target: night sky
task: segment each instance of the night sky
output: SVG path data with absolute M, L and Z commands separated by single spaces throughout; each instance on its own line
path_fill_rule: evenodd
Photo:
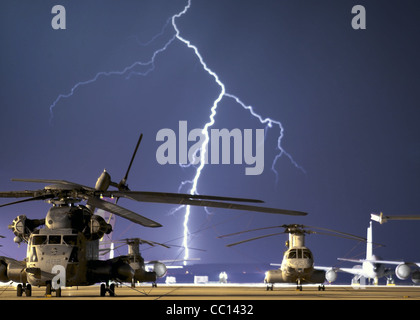
M 189 245 L 207 251 L 192 251 L 190 256 L 206 263 L 281 262 L 286 235 L 256 241 L 231 248 L 224 245 L 246 238 L 247 235 L 217 240 L 219 235 L 253 228 L 292 223 L 323 227 L 365 236 L 372 211 L 389 215 L 420 214 L 420 110 L 419 61 L 420 5 L 417 1 L 368 1 L 192 0 L 190 9 L 176 21 L 181 36 L 196 46 L 207 65 L 217 75 L 229 93 L 238 97 L 262 116 L 281 122 L 284 129 L 281 146 L 303 170 L 297 167 L 284 155 L 277 161 L 278 181 L 270 166 L 276 155 L 279 128 L 274 126 L 266 131 L 264 173 L 254 176 L 245 175 L 245 165 L 205 165 L 197 188 L 200 194 L 254 198 L 264 200 L 266 206 L 309 212 L 306 218 L 218 209 L 191 208 Z M 203 127 L 209 120 L 211 106 L 220 93 L 220 87 L 204 69 L 194 51 L 176 38 L 155 57 L 154 66 L 137 66 L 126 73 L 121 71 L 137 62 L 148 62 L 176 33 L 167 20 L 184 9 L 188 0 L 110 1 L 6 1 L 0 3 L 1 51 L 0 58 L 0 191 L 41 189 L 44 185 L 9 181 L 13 178 L 64 179 L 93 187 L 104 167 L 118 183 L 124 175 L 139 135 L 145 134 L 128 179 L 130 190 L 177 192 L 181 181 L 192 179 L 196 172 L 194 168 L 181 168 L 177 165 L 159 165 L 155 154 L 162 142 L 156 141 L 157 132 L 166 127 L 178 133 L 178 121 L 188 121 L 188 130 Z M 161 229 L 149 229 L 118 218 L 112 238 L 140 237 L 154 241 L 182 245 L 184 209 L 173 213 L 174 205 L 142 203 L 121 199 L 118 204 L 163 224 Z M 373 251 L 384 258 L 420 261 L 418 222 L 391 221 L 383 225 L 374 222 L 373 240 L 386 246 Z M 344 265 L 337 257 L 364 257 L 365 245 L 350 240 L 320 235 L 308 235 L 305 244 L 314 252 L 316 265 Z M 7 227 L 17 215 L 24 214 L 31 218 L 43 218 L 50 206 L 46 202 L 32 202 L 0 208 L 1 254 L 22 260 L 27 246 L 13 244 L 13 235 Z M 213 129 L 265 129 L 264 125 L 229 97 L 224 97 L 218 106 Z M 145 260 L 184 258 L 182 249 L 154 248 L 143 252 Z M 53 6 L 58 4 L 66 8 L 66 30 L 54 30 L 51 25 Z M 362 4 L 366 10 L 366 30 L 353 30 L 351 8 Z M 50 108 L 59 96 L 72 94 L 55 103 L 51 117 Z M 190 185 L 179 190 L 188 194 Z M 2 204 L 15 199 L 1 199 Z M 126 254 L 123 247 L 117 254 Z

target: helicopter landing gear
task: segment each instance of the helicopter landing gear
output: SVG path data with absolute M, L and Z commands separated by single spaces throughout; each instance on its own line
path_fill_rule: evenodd
M 103 297 L 105 296 L 108 291 L 110 297 L 116 296 L 115 295 L 115 284 L 113 283 L 112 282 L 109 286 L 109 283 L 104 284 L 103 282 L 100 286 L 100 296 Z
M 270 291 L 268 290 L 273 291 L 273 286 L 275 285 L 271 284 L 268 284 L 266 288 L 266 291 Z
M 57 289 L 53 289 L 52 286 L 51 282 L 48 282 L 46 285 L 46 296 L 51 296 L 53 291 L 54 292 L 56 293 L 56 297 L 61 297 L 61 287 L 60 287 Z
M 302 291 L 302 286 L 299 278 L 297 281 L 297 285 L 296 290 Z
M 321 284 L 323 285 L 319 285 L 318 287 L 318 291 L 325 291 L 325 285 Z
M 31 284 L 27 284 L 23 283 L 24 284 L 18 284 L 17 287 L 17 296 L 20 297 L 24 294 L 22 293 L 25 292 L 25 295 L 29 297 L 32 293 L 32 289 Z
M 155 282 L 153 282 L 152 285 L 152 287 L 157 287 L 157 283 Z

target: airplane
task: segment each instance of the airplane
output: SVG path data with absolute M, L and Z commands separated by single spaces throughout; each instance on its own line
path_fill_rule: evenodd
M 236 202 L 263 203 L 261 200 L 191 194 L 157 192 L 131 191 L 126 183 L 129 172 L 143 135 L 141 133 L 124 178 L 118 183 L 113 182 L 108 172 L 104 170 L 99 177 L 94 188 L 65 180 L 43 179 L 11 179 L 15 181 L 49 184 L 42 189 L 0 192 L 0 197 L 11 198 L 27 198 L 2 205 L 0 207 L 33 201 L 45 200 L 52 205 L 43 219 L 30 219 L 25 215 L 18 215 L 9 227 L 15 236 L 14 242 L 19 244 L 23 242 L 27 244 L 27 256 L 22 262 L 9 257 L 0 256 L 0 282 L 17 282 L 17 296 L 32 296 L 32 286 L 46 286 L 46 296 L 55 291 L 57 296 L 61 296 L 61 287 L 91 285 L 102 282 L 100 294 L 108 293 L 112 296 L 116 294 L 114 282 L 155 282 L 162 273 L 163 263 L 156 261 L 153 272 L 146 272 L 141 264 L 135 264 L 125 255 L 99 261 L 99 239 L 112 232 L 112 226 L 103 218 L 95 213 L 96 207 L 145 227 L 156 228 L 163 226 L 159 223 L 114 203 L 103 200 L 102 198 L 124 198 L 141 202 L 147 202 L 201 206 L 300 216 L 308 214 L 304 212 L 264 207 L 246 204 L 241 204 Z M 111 186 L 117 190 L 107 190 Z M 80 203 L 86 200 L 86 205 Z
M 319 267 L 314 267 L 314 258 L 312 253 L 309 248 L 305 246 L 305 234 L 323 234 L 341 237 L 361 241 L 367 240 L 361 237 L 329 229 L 311 226 L 307 226 L 298 224 L 288 224 L 285 225 L 266 227 L 248 230 L 220 236 L 217 238 L 222 238 L 247 232 L 275 228 L 285 228 L 284 232 L 269 234 L 248 239 L 226 245 L 228 248 L 236 245 L 255 240 L 288 233 L 290 238 L 286 242 L 287 249 L 284 253 L 282 263 L 280 264 L 270 263 L 274 266 L 279 266 L 279 269 L 274 270 L 270 270 L 266 272 L 264 281 L 267 285 L 266 290 L 273 290 L 274 283 L 297 283 L 297 290 L 302 291 L 302 283 L 319 283 L 318 290 L 325 290 L 324 281 L 330 277 L 330 273 L 331 268 Z M 318 229 L 322 231 L 309 230 L 311 229 Z
M 357 263 L 361 263 L 361 265 L 357 265 L 352 268 L 347 268 L 335 267 L 330 271 L 329 276 L 335 280 L 337 271 L 353 274 L 352 285 L 360 284 L 360 281 L 364 279 L 373 279 L 373 284 L 378 285 L 379 278 L 386 277 L 387 281 L 387 284 L 393 284 L 394 282 L 392 278 L 394 272 L 398 279 L 402 280 L 412 279 L 413 283 L 418 284 L 420 283 L 420 263 L 416 262 L 397 261 L 383 260 L 379 257 L 373 254 L 372 220 L 367 230 L 367 236 L 366 259 L 356 259 L 338 258 L 338 260 Z M 394 271 L 390 268 L 384 266 L 387 265 L 397 265 Z
M 420 220 L 420 215 L 392 215 L 384 216 L 382 212 L 380 214 L 372 213 L 371 216 L 371 220 L 378 222 L 381 224 L 382 224 L 390 220 Z

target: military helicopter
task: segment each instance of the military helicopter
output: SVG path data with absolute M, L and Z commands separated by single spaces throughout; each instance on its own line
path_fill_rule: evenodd
M 287 224 L 283 225 L 258 228 L 229 234 L 217 237 L 222 238 L 248 232 L 276 228 L 284 228 L 284 232 L 268 234 L 248 239 L 226 245 L 229 247 L 255 240 L 288 233 L 290 238 L 286 241 L 287 250 L 284 252 L 282 264 L 270 264 L 281 268 L 274 270 L 270 270 L 266 272 L 264 282 L 267 284 L 266 290 L 273 290 L 274 283 L 297 283 L 297 290 L 302 290 L 302 283 L 319 283 L 318 290 L 325 290 L 323 283 L 327 280 L 332 283 L 336 278 L 335 272 L 331 273 L 332 268 L 326 267 L 315 267 L 313 255 L 309 248 L 305 247 L 305 234 L 324 234 L 346 238 L 361 241 L 366 241 L 366 239 L 361 237 L 329 229 L 311 226 L 307 226 L 299 224 Z M 323 230 L 323 232 L 311 230 L 307 228 Z
M 156 285 L 156 277 L 160 278 L 166 275 L 167 269 L 166 265 L 159 261 L 150 261 L 146 262 L 143 258 L 140 253 L 140 244 L 147 244 L 153 247 L 157 245 L 167 248 L 171 248 L 169 246 L 164 244 L 153 241 L 136 238 L 128 238 L 115 241 L 112 243 L 121 243 L 128 246 L 128 254 L 123 256 L 119 256 L 117 259 L 129 265 L 134 272 L 134 273 L 131 277 L 131 286 L 134 288 L 136 281 L 143 282 L 151 281 L 154 288 Z M 100 295 L 105 297 L 106 290 L 106 286 L 103 284 L 101 284 Z M 147 271 L 145 267 L 146 263 L 153 264 L 153 272 Z M 100 249 L 100 251 L 106 251 L 111 249 Z M 117 249 L 118 247 L 114 248 Z
M 0 281 L 5 282 L 13 281 L 17 283 L 17 295 L 21 297 L 24 291 L 27 296 L 31 296 L 32 285 L 45 286 L 47 296 L 54 290 L 57 296 L 61 296 L 61 287 L 72 286 L 83 286 L 101 283 L 101 295 L 107 292 L 111 295 L 115 295 L 113 281 L 128 282 L 136 281 L 155 282 L 157 277 L 162 276 L 163 264 L 156 261 L 153 272 L 145 272 L 143 266 L 135 263 L 134 255 L 122 256 L 105 260 L 99 260 L 99 239 L 112 232 L 112 227 L 100 216 L 94 213 L 96 208 L 106 211 L 145 227 L 157 228 L 163 225 L 111 202 L 104 201 L 101 197 L 112 198 L 123 198 L 143 202 L 178 204 L 244 210 L 276 214 L 299 215 L 307 215 L 305 212 L 286 210 L 234 203 L 235 202 L 262 203 L 262 200 L 174 193 L 130 191 L 126 182 L 128 175 L 142 138 L 141 133 L 125 175 L 119 183 L 112 182 L 108 172 L 104 170 L 99 177 L 94 188 L 64 180 L 36 179 L 11 179 L 17 181 L 49 184 L 42 189 L 36 190 L 10 191 L 0 192 L 0 197 L 22 198 L 26 199 L 0 205 L 0 207 L 26 202 L 43 200 L 52 204 L 44 219 L 30 219 L 23 215 L 17 216 L 9 227 L 14 234 L 16 243 L 27 242 L 27 257 L 22 262 L 8 257 L 0 256 Z M 111 186 L 117 189 L 112 191 L 107 189 Z M 80 203 L 86 200 L 86 206 Z
M 119 257 L 131 266 L 135 273 L 131 280 L 131 287 L 135 287 L 136 281 L 142 282 L 146 274 L 151 274 L 151 272 L 147 272 L 147 266 L 152 265 L 153 270 L 159 278 L 165 276 L 170 265 L 165 265 L 165 263 L 170 263 L 182 261 L 187 261 L 184 259 L 176 259 L 156 261 L 145 261 L 140 252 L 140 246 L 145 244 L 151 247 L 160 246 L 165 248 L 180 247 L 180 246 L 152 241 L 139 238 L 128 238 L 124 239 L 110 241 L 114 244 L 119 244 L 118 246 L 105 248 L 100 250 L 104 255 L 107 251 L 116 250 L 121 247 L 128 246 L 128 255 Z M 206 251 L 204 249 L 190 248 L 189 249 L 193 250 Z M 156 282 L 153 282 L 151 286 L 156 287 Z

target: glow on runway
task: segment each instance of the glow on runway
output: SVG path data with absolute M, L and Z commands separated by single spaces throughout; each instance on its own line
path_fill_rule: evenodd
M 274 286 L 274 291 L 267 291 L 265 284 L 231 284 L 208 283 L 203 285 L 185 284 L 159 284 L 156 288 L 147 283 L 132 288 L 124 285 L 117 287 L 114 297 L 99 297 L 99 286 L 77 287 L 63 287 L 61 297 L 55 297 L 54 293 L 50 296 L 45 296 L 45 288 L 32 288 L 32 297 L 16 297 L 16 289 L 12 286 L 6 286 L 0 287 L 0 300 L 29 300 L 33 299 L 72 300 L 174 300 L 298 300 L 420 300 L 420 287 L 414 286 L 362 286 L 340 285 L 325 285 L 325 291 L 318 291 L 318 285 L 304 285 L 302 291 L 297 290 L 295 285 L 278 284 Z

